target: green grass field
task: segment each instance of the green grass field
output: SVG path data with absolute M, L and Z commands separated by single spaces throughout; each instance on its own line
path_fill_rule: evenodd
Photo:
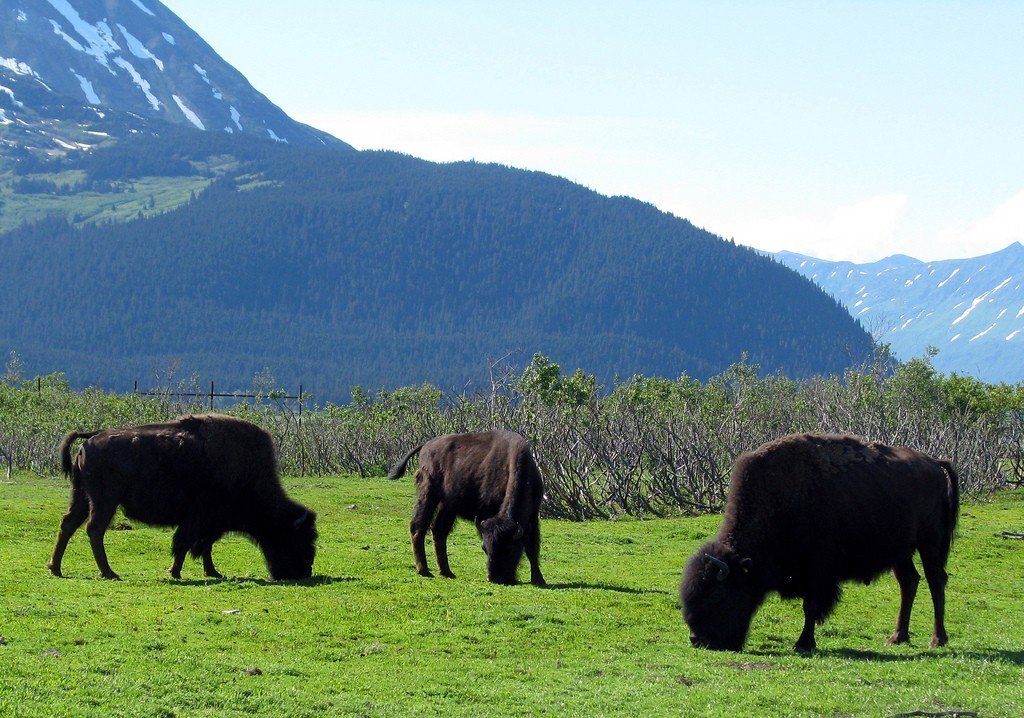
M 212 183 L 213 179 L 239 169 L 238 161 L 229 154 L 208 158 L 204 163 L 193 163 L 197 172 L 194 176 L 172 177 L 143 177 L 118 181 L 121 191 L 113 192 L 77 191 L 69 195 L 58 195 L 14 192 L 12 186 L 16 178 L 12 171 L 0 171 L 0 233 L 14 229 L 20 225 L 53 216 L 63 217 L 80 225 L 109 221 L 124 222 L 143 216 L 152 216 L 173 210 L 187 203 L 192 195 L 198 195 Z M 63 170 L 58 172 L 31 174 L 27 178 L 52 182 L 59 186 L 74 186 L 87 180 L 86 172 L 79 170 Z M 270 184 L 256 175 L 246 175 L 240 178 L 239 190 L 247 190 Z
M 678 610 L 677 587 L 683 564 L 695 547 L 717 528 L 718 517 L 589 523 L 543 522 L 542 566 L 550 588 L 492 586 L 485 581 L 483 555 L 471 525 L 458 524 L 449 545 L 456 581 L 415 576 L 407 537 L 413 482 L 345 477 L 286 480 L 292 494 L 318 510 L 321 535 L 314 579 L 304 584 L 270 584 L 258 550 L 242 538 L 225 538 L 213 551 L 226 580 L 206 580 L 197 561 L 187 563 L 180 583 L 168 578 L 170 530 L 142 527 L 108 532 L 107 550 L 123 582 L 100 581 L 83 530 L 72 539 L 64 564 L 66 579 L 50 578 L 45 566 L 69 490 L 63 479 L 20 474 L 0 488 L 0 716 L 132 716 L 523 715 L 876 716 L 961 709 L 987 716 L 1024 716 L 1024 542 L 1000 538 L 1001 531 L 1024 531 L 1024 492 L 1006 493 L 987 504 L 966 504 L 949 566 L 948 647 L 928 650 L 932 607 L 923 581 L 912 623 L 912 646 L 883 646 L 895 620 L 899 594 L 893 578 L 846 588 L 843 602 L 818 634 L 819 653 L 801 658 L 790 650 L 803 620 L 799 604 L 771 599 L 757 615 L 744 654 L 693 650 Z

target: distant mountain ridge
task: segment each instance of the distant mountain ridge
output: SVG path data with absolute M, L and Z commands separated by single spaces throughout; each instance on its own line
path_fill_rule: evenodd
M 997 252 L 971 258 L 925 262 L 903 255 L 894 255 L 876 262 L 861 264 L 823 260 L 791 252 L 780 252 L 772 255 L 776 260 L 809 278 L 842 303 L 879 341 L 889 343 L 897 356 L 903 360 L 922 356 L 930 345 L 940 350 L 932 363 L 942 371 L 968 374 L 988 381 L 1013 383 L 1024 381 L 1024 246 L 1017 242 Z
M 15 138 L 20 146 L 54 152 L 85 148 L 102 139 L 105 133 L 82 134 L 82 125 L 105 120 L 110 112 L 132 115 L 136 120 L 121 119 L 135 131 L 145 131 L 146 125 L 138 120 L 157 120 L 216 132 L 250 134 L 287 143 L 347 146 L 326 133 L 294 121 L 250 85 L 243 75 L 217 55 L 203 40 L 158 0 L 4 0 L 0 10 L 0 138 Z

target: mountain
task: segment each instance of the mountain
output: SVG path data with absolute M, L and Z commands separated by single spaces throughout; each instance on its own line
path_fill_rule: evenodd
M 153 0 L 3 0 L 0 10 L 0 141 L 46 154 L 90 147 L 110 135 L 119 136 L 158 128 L 146 120 L 186 125 L 213 132 L 250 134 L 289 143 L 346 146 L 338 139 L 293 120 L 250 85 L 246 79 L 165 6 Z
M 789 252 L 772 255 L 780 262 L 811 279 L 843 304 L 879 341 L 889 343 L 897 357 L 904 359 L 923 356 L 930 345 L 940 350 L 932 362 L 941 371 L 972 375 L 987 381 L 1014 383 L 1024 381 L 1024 300 L 1024 246 L 1016 242 L 1001 251 L 973 258 L 925 262 L 899 254 L 868 264 L 828 261 Z
M 395 153 L 363 152 L 289 120 L 156 0 L 19 0 L 3 5 L 0 36 L 0 352 L 17 351 L 30 374 L 64 371 L 72 382 L 124 389 L 175 366 L 230 388 L 244 388 L 266 367 L 287 387 L 303 386 L 322 398 L 342 399 L 355 384 L 374 389 L 430 382 L 446 388 L 486 387 L 489 363 L 504 358 L 523 365 L 538 351 L 571 369 L 581 367 L 606 383 L 635 374 L 708 378 L 743 358 L 791 376 L 838 372 L 871 356 L 871 337 L 838 303 L 797 272 L 635 199 L 605 196 L 552 175 L 472 162 L 438 164 Z

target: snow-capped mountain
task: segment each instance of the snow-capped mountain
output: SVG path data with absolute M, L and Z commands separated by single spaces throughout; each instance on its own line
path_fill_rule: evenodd
M 9 146 L 57 152 L 89 146 L 111 131 L 140 131 L 152 120 L 183 124 L 205 131 L 253 134 L 286 143 L 345 145 L 337 139 L 293 120 L 261 94 L 181 20 L 157 0 L 0 0 L 0 136 Z
M 899 359 L 922 357 L 930 345 L 940 350 L 932 363 L 941 371 L 972 375 L 987 381 L 1016 383 L 1024 380 L 1024 246 L 1017 242 L 1000 251 L 974 258 L 925 262 L 899 254 L 870 264 L 827 261 L 786 251 L 772 255 L 776 260 L 809 278 L 842 303 L 878 341 L 889 343 Z

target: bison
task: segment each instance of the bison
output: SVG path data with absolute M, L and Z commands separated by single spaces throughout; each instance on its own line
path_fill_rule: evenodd
M 73 485 L 69 509 L 62 519 L 49 568 L 53 576 L 61 576 L 61 561 L 69 539 L 88 517 L 87 531 L 95 560 L 104 578 L 119 579 L 109 564 L 102 539 L 119 505 L 127 517 L 148 524 L 177 527 L 172 540 L 171 576 L 178 579 L 186 553 L 202 558 L 206 576 L 220 578 L 211 558 L 211 546 L 227 532 L 239 532 L 251 538 L 262 549 L 272 580 L 299 580 L 311 576 L 316 540 L 315 513 L 287 496 L 280 483 L 273 443 L 269 434 L 250 422 L 224 415 L 209 414 L 183 417 L 168 423 L 66 434 L 60 446 L 61 465 Z M 74 460 L 70 454 L 73 442 L 85 439 Z
M 891 568 L 900 587 L 901 603 L 895 629 L 887 643 L 909 642 L 909 617 L 920 578 L 911 557 L 918 551 L 934 605 L 933 647 L 947 644 L 944 615 L 945 568 L 959 512 L 959 478 L 950 463 L 909 448 L 889 446 L 846 435 L 799 434 L 783 437 L 740 456 L 734 464 L 723 522 L 715 538 L 702 546 L 687 563 L 680 589 L 681 608 L 695 647 L 739 651 L 744 646 L 752 617 L 768 593 L 777 592 L 784 598 L 803 598 L 804 626 L 794 648 L 802 653 L 815 650 L 814 624 L 823 622 L 840 599 L 840 582 L 852 580 L 868 583 Z
M 442 576 L 454 578 L 447 557 L 447 538 L 457 517 L 475 521 L 487 559 L 487 579 L 493 583 L 512 584 L 516 579 L 516 570 L 525 549 L 531 568 L 531 584 L 546 585 L 539 566 L 540 535 L 539 508 L 544 492 L 542 477 L 525 438 L 509 430 L 447 435 L 435 438 L 413 449 L 390 470 L 389 479 L 395 479 L 402 475 L 410 458 L 419 451 L 419 466 L 416 475 L 418 497 L 410 526 L 411 538 L 416 569 L 420 575 L 430 577 L 424 550 L 426 529 L 431 528 L 438 567 Z

